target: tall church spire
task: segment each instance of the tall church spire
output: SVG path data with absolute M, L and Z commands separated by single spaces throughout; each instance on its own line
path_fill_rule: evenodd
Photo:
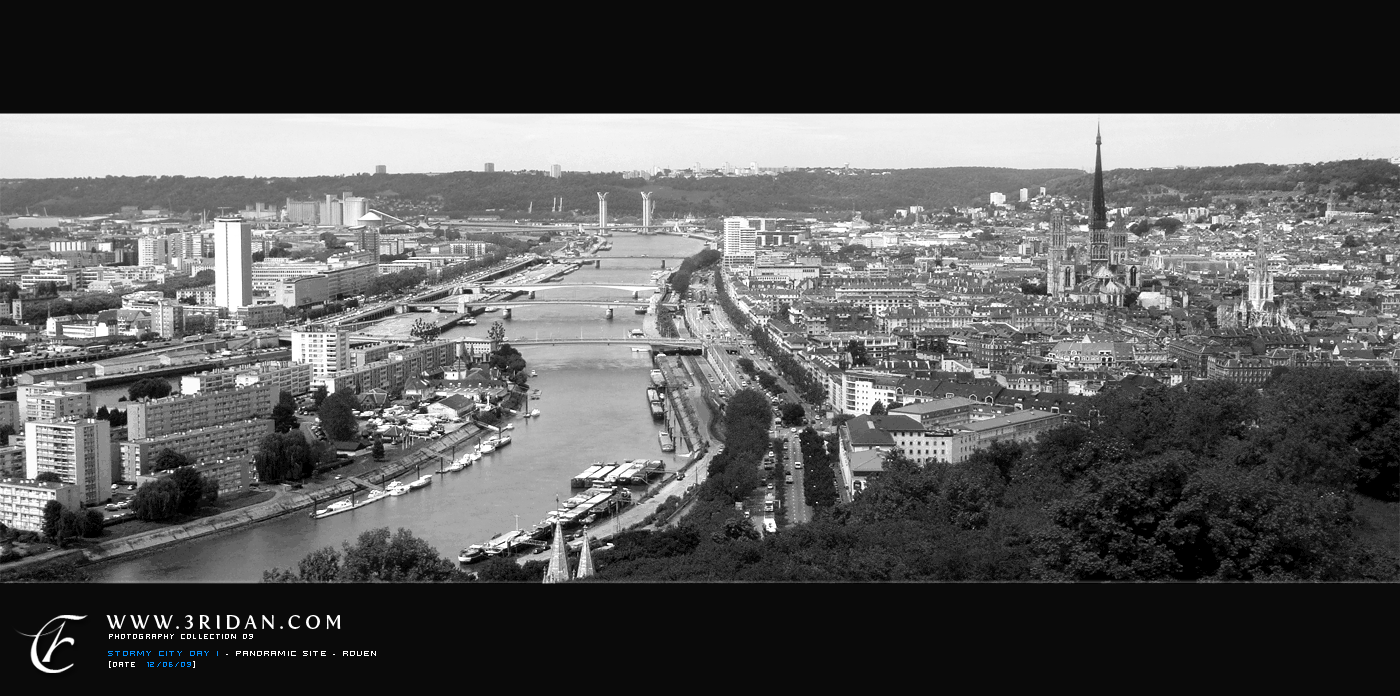
M 1096 159 L 1091 203 L 1092 213 L 1090 225 L 1091 229 L 1107 229 L 1107 210 L 1105 201 L 1101 151 L 1101 127 L 1096 130 Z
M 1096 132 L 1096 157 L 1089 225 L 1090 237 L 1089 241 L 1090 263 L 1094 265 L 1106 265 L 1112 263 L 1111 245 L 1108 232 L 1107 211 L 1104 193 L 1101 150 L 1101 133 Z

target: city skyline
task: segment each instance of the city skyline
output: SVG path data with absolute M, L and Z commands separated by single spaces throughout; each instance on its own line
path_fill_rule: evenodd
M 1218 166 L 1247 163 L 1290 164 L 1351 159 L 1400 157 L 1400 114 L 524 114 L 0 114 L 0 178 L 47 178 L 158 175 L 294 177 L 366 173 L 383 164 L 389 173 L 479 171 L 490 161 L 498 171 L 535 170 L 547 172 L 557 163 L 565 171 L 618 171 L 731 166 L 790 167 L 850 167 L 862 169 L 900 169 L 968 166 L 1093 169 L 1092 159 L 1084 154 L 1098 124 L 1103 126 L 1107 169 Z

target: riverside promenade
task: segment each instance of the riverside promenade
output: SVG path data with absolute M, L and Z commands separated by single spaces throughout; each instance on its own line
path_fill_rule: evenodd
M 296 492 L 277 489 L 273 498 L 258 504 L 178 525 L 106 541 L 81 551 L 88 562 L 100 562 L 223 531 L 247 526 L 313 507 L 323 502 L 348 495 L 358 486 L 349 479 L 322 484 L 315 489 Z M 456 445 L 469 442 L 481 435 L 483 429 L 470 424 L 440 439 L 424 445 L 401 457 L 355 477 L 376 484 L 382 484 L 420 466 L 435 465 L 444 453 Z

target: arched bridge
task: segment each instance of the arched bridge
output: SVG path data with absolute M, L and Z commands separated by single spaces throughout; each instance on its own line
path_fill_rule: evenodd
M 611 344 L 650 345 L 655 350 L 665 351 L 674 348 L 693 348 L 698 349 L 703 347 L 703 343 L 696 339 L 677 339 L 635 338 L 620 338 L 543 338 L 503 341 L 513 347 L 537 345 L 576 344 Z
M 635 292 L 639 293 L 644 291 L 653 292 L 658 288 L 654 285 L 592 284 L 588 283 L 574 284 L 549 283 L 549 284 L 515 285 L 497 285 L 487 284 L 464 286 L 451 296 L 455 297 L 468 294 L 460 291 L 468 289 L 472 290 L 474 296 L 479 288 L 484 293 L 495 293 L 517 291 L 536 291 L 567 288 L 572 289 L 609 289 L 627 292 Z

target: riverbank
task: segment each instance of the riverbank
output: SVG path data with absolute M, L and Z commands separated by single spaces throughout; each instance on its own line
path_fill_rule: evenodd
M 273 498 L 260 504 L 179 525 L 109 540 L 81 550 L 54 552 L 52 561 L 58 561 L 80 552 L 86 564 L 103 563 L 157 550 L 168 545 L 266 522 L 294 512 L 310 509 L 329 501 L 348 495 L 359 486 L 348 480 L 315 481 L 299 491 L 288 491 L 278 487 Z M 348 474 L 370 483 L 381 484 L 420 468 L 436 470 L 444 452 L 470 442 L 491 430 L 469 425 L 439 439 L 405 452 L 402 457 L 379 465 L 362 473 Z

